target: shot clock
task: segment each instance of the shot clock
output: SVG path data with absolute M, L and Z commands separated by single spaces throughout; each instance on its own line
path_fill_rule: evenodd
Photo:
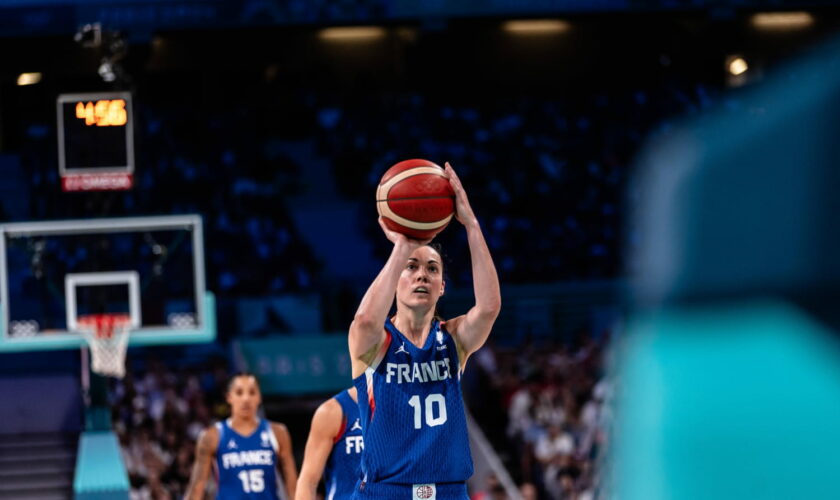
M 63 191 L 123 190 L 131 188 L 133 183 L 134 160 L 133 139 L 133 112 L 131 94 L 127 92 L 103 92 L 99 93 L 63 94 L 57 98 L 57 113 L 59 166 Z

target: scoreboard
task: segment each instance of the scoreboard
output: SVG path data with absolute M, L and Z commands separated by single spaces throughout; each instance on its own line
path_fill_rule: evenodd
M 101 92 L 99 93 L 63 94 L 57 98 L 57 111 L 59 170 L 62 180 L 62 188 L 67 191 L 122 190 L 131 188 L 133 183 L 134 163 L 133 116 L 132 98 L 130 92 Z

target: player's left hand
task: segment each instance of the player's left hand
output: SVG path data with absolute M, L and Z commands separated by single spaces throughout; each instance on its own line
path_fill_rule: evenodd
M 466 226 L 476 222 L 476 218 L 469 202 L 467 195 L 459 178 L 450 164 L 446 161 L 445 166 L 445 170 L 451 186 L 455 194 L 455 215 L 457 220 Z

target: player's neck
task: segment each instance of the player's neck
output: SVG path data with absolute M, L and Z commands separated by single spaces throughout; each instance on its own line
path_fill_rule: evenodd
M 434 309 L 423 313 L 408 310 L 398 311 L 393 321 L 395 327 L 410 341 L 417 347 L 422 347 L 427 339 L 432 322 L 434 318 Z
M 259 419 L 254 416 L 234 416 L 232 415 L 230 419 L 230 427 L 234 429 L 238 433 L 244 435 L 249 435 L 254 431 L 259 424 Z

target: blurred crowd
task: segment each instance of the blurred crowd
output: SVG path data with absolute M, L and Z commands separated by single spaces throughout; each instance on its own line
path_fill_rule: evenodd
M 473 415 L 505 461 L 508 469 L 525 497 L 532 491 L 540 498 L 555 500 L 590 500 L 605 498 L 601 467 L 608 441 L 612 412 L 612 381 L 607 377 L 605 356 L 608 337 L 586 335 L 573 345 L 527 345 L 512 349 L 485 347 L 473 356 L 478 373 L 470 374 L 465 396 L 473 411 Z M 487 497 L 496 500 L 507 498 L 501 492 Z
M 194 101 L 176 102 L 156 100 L 151 88 L 138 104 L 136 189 L 127 192 L 56 196 L 59 183 L 47 133 L 33 136 L 22 156 L 23 167 L 32 172 L 30 208 L 34 219 L 151 214 L 200 213 L 205 220 L 208 287 L 221 297 L 315 290 L 330 283 L 311 241 L 304 241 L 292 215 L 295 196 L 306 196 L 303 157 L 289 154 L 289 143 L 306 142 L 317 157 L 304 160 L 328 165 L 341 201 L 368 208 L 381 174 L 393 163 L 411 157 L 424 157 L 440 163 L 449 160 L 460 174 L 479 216 L 503 283 L 526 283 L 618 277 L 622 272 L 621 247 L 628 238 L 623 229 L 625 194 L 633 157 L 647 136 L 670 127 L 670 118 L 701 110 L 716 101 L 714 92 L 702 84 L 670 84 L 655 88 L 594 93 L 577 101 L 531 97 L 441 97 L 407 91 L 341 95 L 324 91 L 298 90 L 272 100 L 271 87 L 262 87 L 250 98 L 211 108 Z M 454 262 L 467 262 L 468 250 L 464 236 L 452 231 L 444 245 Z M 359 233 L 372 240 L 377 252 L 387 252 L 375 218 L 357 221 Z M 469 283 L 467 266 L 450 278 L 459 283 Z
M 481 222 L 503 283 L 531 283 L 618 277 L 621 272 L 625 194 L 633 158 L 648 136 L 669 127 L 671 118 L 687 113 L 695 113 L 714 102 L 706 85 L 671 85 L 653 89 L 599 93 L 578 101 L 529 97 L 484 99 L 465 96 L 453 101 L 412 93 L 381 93 L 364 98 L 354 95 L 346 100 L 334 97 L 331 105 L 317 107 L 319 152 L 331 158 L 334 176 L 347 198 L 367 200 L 389 166 L 408 157 L 428 158 L 441 164 L 450 161 L 462 179 Z M 468 262 L 468 248 L 463 237 L 444 246 L 455 262 Z M 368 237 L 381 238 L 376 220 L 363 221 Z M 450 276 L 460 283 L 470 283 L 469 270 L 464 268 L 461 275 Z
M 474 355 L 462 381 L 465 398 L 472 415 L 494 447 L 524 498 L 556 500 L 596 500 L 604 497 L 601 463 L 605 454 L 611 417 L 612 383 L 606 375 L 605 351 L 609 336 L 582 333 L 579 341 L 571 345 L 528 344 L 512 349 L 490 344 Z M 119 439 L 131 486 L 131 500 L 161 500 L 182 498 L 189 480 L 197 437 L 204 428 L 229 416 L 223 390 L 230 373 L 227 362 L 219 360 L 194 368 L 175 368 L 151 358 L 142 370 L 129 371 L 127 377 L 112 384 L 110 393 L 113 427 Z M 498 478 L 491 474 L 485 486 L 471 493 L 473 500 L 504 500 L 508 497 Z M 292 434 L 299 466 L 306 435 Z M 291 416 L 269 415 L 288 424 Z M 308 429 L 308 420 L 290 429 Z
M 124 379 L 115 382 L 111 390 L 112 423 L 119 440 L 131 487 L 131 500 L 165 500 L 182 498 L 189 480 L 194 460 L 195 444 L 200 432 L 213 422 L 227 417 L 223 394 L 229 372 L 223 362 L 196 370 L 174 370 L 153 359 L 142 373 L 128 373 Z
M 346 23 L 352 21 L 363 21 L 368 22 L 372 19 L 384 18 L 392 9 L 390 2 L 383 0 L 289 0 L 282 2 L 267 2 L 263 0 L 243 0 L 240 16 L 242 20 L 249 20 L 264 24 L 269 22 L 320 23 L 327 21 L 338 21 Z
M 191 104 L 139 106 L 136 133 L 137 168 L 134 190 L 113 193 L 58 194 L 60 182 L 50 150 L 42 146 L 47 137 L 34 137 L 22 157 L 24 168 L 35 173 L 30 179 L 32 219 L 54 219 L 198 213 L 204 218 L 205 254 L 208 288 L 222 297 L 289 292 L 312 289 L 320 267 L 308 245 L 298 234 L 283 201 L 297 191 L 298 165 L 271 147 L 253 116 L 256 110 L 242 107 L 207 112 L 197 120 L 198 109 Z

